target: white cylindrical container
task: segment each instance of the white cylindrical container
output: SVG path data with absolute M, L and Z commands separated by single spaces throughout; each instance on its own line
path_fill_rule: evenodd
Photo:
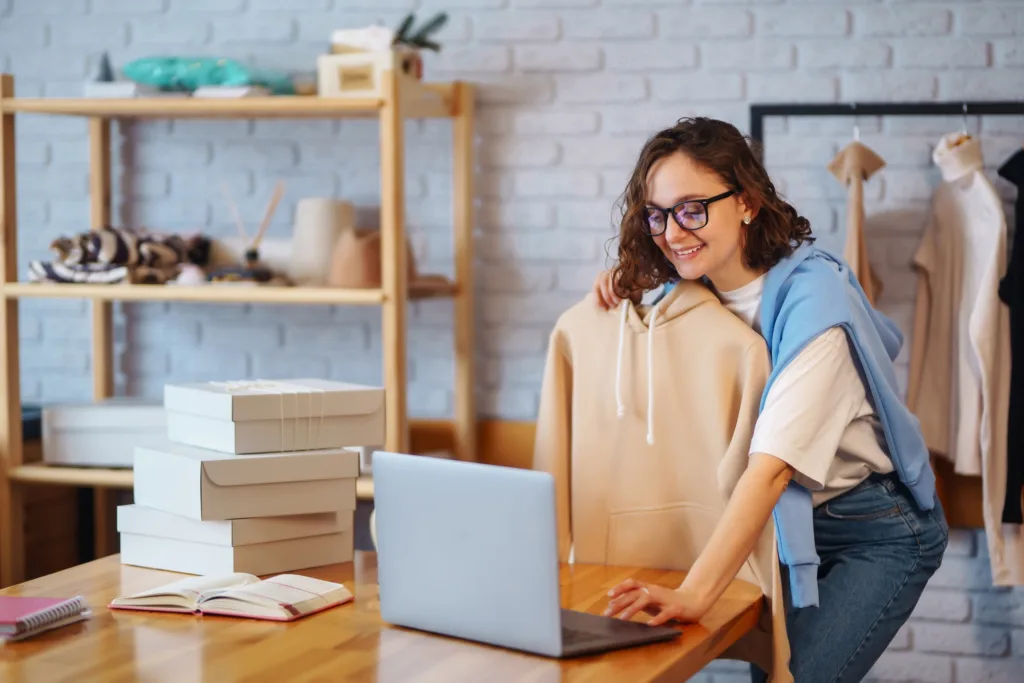
M 289 275 L 296 285 L 315 286 L 326 286 L 335 244 L 344 231 L 355 229 L 355 208 L 352 203 L 329 198 L 303 198 L 297 202 L 294 225 Z

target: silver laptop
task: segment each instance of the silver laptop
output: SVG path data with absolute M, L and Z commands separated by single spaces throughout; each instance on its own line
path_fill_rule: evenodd
M 550 474 L 529 470 L 377 451 L 373 456 L 373 468 L 380 609 L 383 620 L 392 624 L 552 657 L 569 657 L 669 640 L 680 635 L 680 630 L 562 609 L 560 603 L 554 481 Z

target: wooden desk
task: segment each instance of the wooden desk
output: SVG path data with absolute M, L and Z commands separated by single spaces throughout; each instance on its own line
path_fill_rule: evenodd
M 375 554 L 358 552 L 354 562 L 297 573 L 343 582 L 354 590 L 357 601 L 289 624 L 235 618 L 110 611 L 106 606 L 113 597 L 162 585 L 181 575 L 121 565 L 116 555 L 4 589 L 2 595 L 61 596 L 85 595 L 95 615 L 89 620 L 0 648 L 0 679 L 6 683 L 132 681 L 187 683 L 193 681 L 224 683 L 248 681 L 375 681 L 380 683 L 485 681 L 578 682 L 681 681 L 697 672 L 755 625 L 763 603 L 758 588 L 737 580 L 701 624 L 684 626 L 684 634 L 677 642 L 652 645 L 573 660 L 559 661 L 383 625 L 378 612 Z M 604 607 L 606 590 L 629 576 L 673 587 L 683 578 L 681 573 L 581 565 L 562 568 L 562 606 L 599 614 Z

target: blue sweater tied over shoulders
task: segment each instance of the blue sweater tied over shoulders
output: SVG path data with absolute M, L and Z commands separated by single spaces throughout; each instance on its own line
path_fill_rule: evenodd
M 843 260 L 811 244 L 803 244 L 767 272 L 761 303 L 761 332 L 767 343 L 772 367 L 760 404 L 762 411 L 769 390 L 777 377 L 808 343 L 830 328 L 838 326 L 845 330 L 866 383 L 870 402 L 879 417 L 895 472 L 922 509 L 931 509 L 935 503 L 935 478 L 918 420 L 901 399 L 893 364 L 903 343 L 903 336 L 892 321 L 873 308 L 852 271 Z M 781 562 L 788 568 L 791 602 L 797 608 L 818 605 L 817 571 L 820 561 L 816 551 L 810 490 L 792 480 L 773 510 Z

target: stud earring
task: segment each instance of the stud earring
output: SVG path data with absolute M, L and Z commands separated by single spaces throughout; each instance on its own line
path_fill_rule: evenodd
M 751 222 L 751 217 L 749 216 L 744 216 L 743 221 L 744 224 L 749 225 Z

